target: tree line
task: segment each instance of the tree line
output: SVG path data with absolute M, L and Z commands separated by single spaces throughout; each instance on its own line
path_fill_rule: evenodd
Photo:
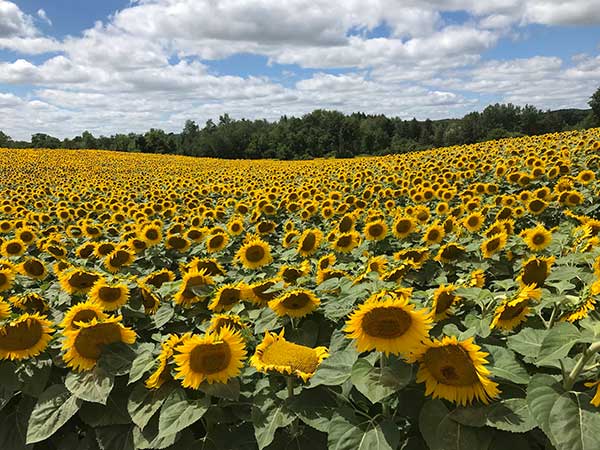
M 282 116 L 278 121 L 234 119 L 227 114 L 220 116 L 218 122 L 209 119 L 202 128 L 194 120 L 187 120 L 181 132 L 175 133 L 153 128 L 144 133 L 118 134 L 94 137 L 88 130 L 77 137 L 61 139 L 42 133 L 33 134 L 30 141 L 15 141 L 0 130 L 0 147 L 33 148 L 101 149 L 134 152 L 176 154 L 195 156 L 240 159 L 270 158 L 283 159 L 305 159 L 319 157 L 351 157 L 359 155 L 377 155 L 406 152 L 436 147 L 473 143 L 500 138 L 539 134 L 600 126 L 600 87 L 589 101 L 590 110 L 569 109 L 543 111 L 531 105 L 517 106 L 510 103 L 489 105 L 482 112 L 471 112 L 460 119 L 426 120 L 403 120 L 399 118 L 360 113 L 344 114 L 338 111 L 317 109 L 300 117 Z

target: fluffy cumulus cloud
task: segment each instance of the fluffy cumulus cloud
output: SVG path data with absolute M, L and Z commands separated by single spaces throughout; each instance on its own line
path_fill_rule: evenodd
M 61 137 L 73 135 L 87 129 L 96 134 L 146 130 L 152 126 L 177 131 L 188 117 L 200 122 L 227 113 L 235 117 L 277 118 L 283 114 L 302 114 L 317 108 L 334 108 L 346 112 L 361 111 L 405 117 L 434 118 L 457 116 L 482 107 L 479 96 L 521 104 L 532 103 L 542 107 L 583 107 L 600 76 L 600 56 L 579 55 L 572 58 L 537 56 L 527 58 L 492 60 L 485 53 L 526 30 L 528 25 L 600 25 L 600 6 L 598 0 L 498 0 L 490 3 L 478 0 L 347 0 L 339 3 L 326 0 L 137 0 L 107 17 L 97 17 L 93 27 L 60 39 L 40 32 L 40 24 L 53 31 L 52 21 L 43 9 L 27 14 L 14 2 L 0 0 L 0 48 L 7 56 L 0 58 L 0 111 L 3 131 L 17 138 L 28 138 L 32 132 L 47 132 Z M 242 66 L 224 73 L 215 62 L 238 55 L 259 55 L 267 63 L 254 74 L 245 73 Z M 451 19 L 457 11 L 465 20 Z

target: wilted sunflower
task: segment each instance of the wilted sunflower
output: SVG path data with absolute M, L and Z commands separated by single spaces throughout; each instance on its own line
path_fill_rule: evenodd
M 329 356 L 327 348 L 323 347 L 312 348 L 286 341 L 284 337 L 284 329 L 278 334 L 266 331 L 263 341 L 257 346 L 254 354 L 250 360 L 250 364 L 259 371 L 265 373 L 270 373 L 275 372 L 284 375 L 293 375 L 299 377 L 306 383 L 315 373 L 322 361 Z
M 215 312 L 227 311 L 240 301 L 243 288 L 243 285 L 239 284 L 227 284 L 222 286 L 217 290 L 213 299 L 208 305 L 208 309 Z
M 229 236 L 224 233 L 219 233 L 214 235 L 209 236 L 206 241 L 206 248 L 208 253 L 212 253 L 217 252 L 225 248 L 229 241 Z
M 449 263 L 458 259 L 465 253 L 465 247 L 455 242 L 452 242 L 441 246 L 434 260 L 445 263 Z
M 210 286 L 214 285 L 213 279 L 207 275 L 206 270 L 204 270 L 192 269 L 183 276 L 183 281 L 179 290 L 174 296 L 174 302 L 185 307 L 188 307 L 195 303 L 205 300 L 212 289 Z
M 401 216 L 396 219 L 392 227 L 392 232 L 394 236 L 401 239 L 407 237 L 416 230 L 417 225 L 417 221 L 413 217 L 409 216 Z
M 87 294 L 92 287 L 100 278 L 100 274 L 75 267 L 71 267 L 66 269 L 59 273 L 58 278 L 61 286 L 64 291 L 70 294 Z
M 15 276 L 15 272 L 10 268 L 0 268 L 0 292 L 5 291 L 11 288 L 14 281 Z
M 88 299 L 100 305 L 106 311 L 113 311 L 126 304 L 129 299 L 129 288 L 125 283 L 109 284 L 106 279 L 100 278 L 91 288 L 88 294 Z
M 349 232 L 338 235 L 332 243 L 333 249 L 339 252 L 344 253 L 348 253 L 352 251 L 356 247 L 360 244 L 360 234 L 354 231 Z
M 235 258 L 236 260 L 241 262 L 243 266 L 249 269 L 256 269 L 271 263 L 272 262 L 271 249 L 268 243 L 257 237 L 252 237 L 245 242 L 243 246 L 237 251 Z
M 103 311 L 101 306 L 89 300 L 74 305 L 68 310 L 59 326 L 67 330 L 74 330 L 79 328 L 78 322 L 89 322 L 93 319 L 100 321 L 106 320 L 107 316 Z
M 232 331 L 229 327 L 223 327 L 216 333 L 209 333 L 204 336 L 193 335 L 184 338 L 181 344 L 175 348 L 176 353 L 173 358 L 176 364 L 176 379 L 181 379 L 182 387 L 197 389 L 204 380 L 210 384 L 215 382 L 226 383 L 231 378 L 238 376 L 243 365 L 243 361 L 246 356 L 246 351 L 244 341 L 240 333 Z
M 44 316 L 42 316 L 37 313 L 33 314 L 25 313 L 0 328 L 0 359 L 21 360 L 30 358 L 38 355 L 44 351 L 51 339 L 51 333 L 53 332 L 52 323 Z
M 482 254 L 483 258 L 491 258 L 495 254 L 502 250 L 506 245 L 508 236 L 505 232 L 501 232 L 490 237 L 486 239 L 482 242 L 480 247 Z
M 158 366 L 146 380 L 145 385 L 148 389 L 158 389 L 165 382 L 172 379 L 172 377 L 168 365 L 174 353 L 174 348 L 183 342 L 184 339 L 190 337 L 192 333 L 188 333 L 182 336 L 174 334 L 170 334 L 166 340 L 161 343 L 161 351 L 158 357 Z
M 555 261 L 555 256 L 545 257 L 536 257 L 534 256 L 523 263 L 522 270 L 517 280 L 522 285 L 535 285 L 535 287 L 542 287 L 550 272 L 552 265 Z
M 136 333 L 131 329 L 122 325 L 121 320 L 121 315 L 100 320 L 93 318 L 87 322 L 78 322 L 79 328 L 68 330 L 65 329 L 63 333 L 66 338 L 62 344 L 62 348 L 65 352 L 62 357 L 67 366 L 77 371 L 89 370 L 93 368 L 96 364 L 101 355 L 104 346 L 115 343 L 120 342 L 127 344 L 133 344 L 136 340 Z
M 288 316 L 294 318 L 298 318 L 303 317 L 313 312 L 320 304 L 320 300 L 310 291 L 303 289 L 295 289 L 297 290 L 288 291 L 268 302 L 269 307 L 274 310 L 278 316 Z
M 318 229 L 314 228 L 312 229 L 308 229 L 304 231 L 298 240 L 297 251 L 301 256 L 306 257 L 313 255 L 318 249 L 323 239 L 323 233 Z
M 231 314 L 213 314 L 211 317 L 209 326 L 206 331 L 208 333 L 221 331 L 219 330 L 224 327 L 228 327 L 235 331 L 239 331 L 246 330 L 248 327 L 243 321 L 241 317 L 237 315 Z
M 407 354 L 419 346 L 428 336 L 432 320 L 427 309 L 416 310 L 415 305 L 410 303 L 407 296 L 399 295 L 393 292 L 383 291 L 370 297 L 353 311 L 346 322 L 345 332 L 348 333 L 348 338 L 354 339 L 359 352 L 374 350 L 388 354 Z
M 459 302 L 461 298 L 454 293 L 457 287 L 451 284 L 449 285 L 441 285 L 434 291 L 433 296 L 432 313 L 434 321 L 439 321 L 448 317 L 452 312 L 452 306 Z
M 0 247 L 0 252 L 3 256 L 8 257 L 17 257 L 22 255 L 26 251 L 27 247 L 25 243 L 19 239 L 12 239 L 3 242 Z
M 266 306 L 268 302 L 274 299 L 280 294 L 281 290 L 274 287 L 281 281 L 278 279 L 274 278 L 271 279 L 260 281 L 245 287 L 242 291 L 242 297 L 244 300 L 248 300 L 257 305 L 262 306 Z
M 551 231 L 546 229 L 543 225 L 539 224 L 536 227 L 523 230 L 521 236 L 529 249 L 536 252 L 542 250 L 548 246 L 552 240 L 552 235 Z
M 104 260 L 104 266 L 109 272 L 114 273 L 118 272 L 122 268 L 130 265 L 134 262 L 135 258 L 135 254 L 126 248 L 117 248 L 107 256 Z
M 426 395 L 430 395 L 434 398 L 442 398 L 463 406 L 478 400 L 486 404 L 499 395 L 498 385 L 489 378 L 490 372 L 485 366 L 487 353 L 480 351 L 480 347 L 475 344 L 472 337 L 462 342 L 453 336 L 445 337 L 441 340 L 431 340 L 417 352 L 410 356 L 409 361 L 420 363 L 416 379 L 417 383 L 426 383 Z
M 378 241 L 383 240 L 386 236 L 388 232 L 388 225 L 382 219 L 378 219 L 367 223 L 364 228 L 364 235 L 366 240 L 373 240 Z

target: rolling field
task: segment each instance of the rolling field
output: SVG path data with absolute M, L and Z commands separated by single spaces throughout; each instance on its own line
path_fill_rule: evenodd
M 86 150 L 0 150 L 0 449 L 298 449 L 541 449 L 600 449 L 600 315 L 596 312 L 600 291 L 600 128 L 487 142 L 384 157 L 298 161 L 237 161 Z

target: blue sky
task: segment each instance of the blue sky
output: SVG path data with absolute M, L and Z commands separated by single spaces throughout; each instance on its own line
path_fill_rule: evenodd
M 317 108 L 387 114 L 408 119 L 458 117 L 494 102 L 530 103 L 542 108 L 587 107 L 586 101 L 600 84 L 600 0 L 507 0 L 502 2 L 415 0 L 347 0 L 338 4 L 323 0 L 260 1 L 256 0 L 155 0 L 128 1 L 36 0 L 14 1 L 0 0 L 0 130 L 17 139 L 27 139 L 34 132 L 46 132 L 60 137 L 74 136 L 87 129 L 96 134 L 146 130 L 153 127 L 179 131 L 187 118 L 201 123 L 227 112 L 234 117 L 277 119 L 281 115 L 301 115 Z

